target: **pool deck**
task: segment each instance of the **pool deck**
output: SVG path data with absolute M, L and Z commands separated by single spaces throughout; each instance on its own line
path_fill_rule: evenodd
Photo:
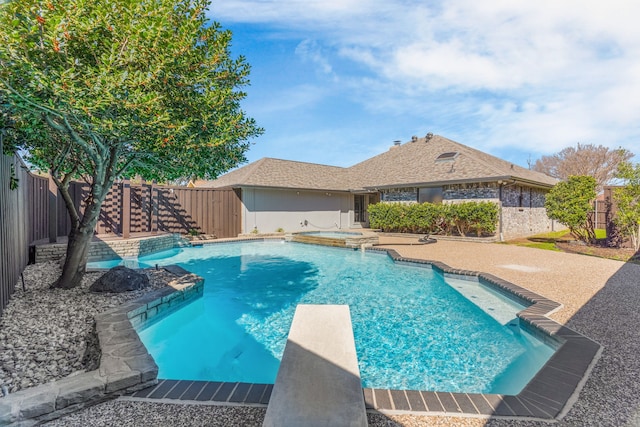
M 403 257 L 443 262 L 457 269 L 485 272 L 516 284 L 564 305 L 548 317 L 602 344 L 605 349 L 579 394 L 571 399 L 573 404 L 557 425 L 640 425 L 640 359 L 636 354 L 640 339 L 637 326 L 640 322 L 638 306 L 640 302 L 640 266 L 592 257 L 497 244 L 442 241 L 431 245 L 410 245 L 416 238 L 381 237 L 381 243 L 388 244 Z M 114 422 L 136 419 L 174 421 L 183 425 L 261 425 L 271 388 L 267 386 L 192 382 L 161 381 L 153 391 L 102 404 L 53 422 L 52 425 L 73 425 L 89 420 L 95 425 L 108 425 Z M 453 426 L 514 425 L 514 420 L 494 411 L 483 411 L 474 417 L 460 417 L 460 410 L 448 411 L 440 415 L 419 413 L 412 410 L 411 401 L 419 402 L 413 393 L 403 393 L 395 404 L 396 395 L 384 392 L 379 397 L 394 402 L 391 410 L 379 409 L 369 413 L 369 425 L 394 425 L 413 426 L 426 425 Z M 438 402 L 458 409 L 468 398 L 446 393 L 438 396 Z M 548 425 L 548 421 L 518 420 L 517 426 Z M 175 397 L 183 397 L 179 405 L 169 404 Z M 188 402 L 200 403 L 180 410 Z M 423 393 L 419 405 L 428 403 Z M 231 406 L 238 402 L 245 402 L 243 407 Z M 189 414 L 188 421 L 182 418 L 185 413 Z

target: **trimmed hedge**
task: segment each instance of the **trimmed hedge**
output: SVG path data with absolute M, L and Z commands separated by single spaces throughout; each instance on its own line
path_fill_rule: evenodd
M 438 204 L 426 203 L 418 204 L 380 203 L 369 205 L 368 212 L 371 227 L 387 232 L 397 232 L 451 235 L 455 234 L 463 236 L 474 234 L 479 237 L 483 235 L 493 235 L 496 231 L 499 213 L 498 205 L 492 202 L 477 202 L 472 201 L 450 204 Z

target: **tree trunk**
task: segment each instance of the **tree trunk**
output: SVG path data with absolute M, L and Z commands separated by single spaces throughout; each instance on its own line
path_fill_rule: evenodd
M 85 206 L 84 213 L 80 221 L 76 221 L 69 234 L 68 239 L 66 256 L 61 276 L 51 287 L 56 288 L 69 289 L 74 288 L 80 285 L 86 268 L 90 246 L 94 232 L 95 226 L 98 221 L 101 207 L 108 191 L 103 188 L 111 188 L 110 181 L 108 186 L 101 186 L 97 197 L 89 197 L 90 202 Z M 68 188 L 60 188 L 70 213 L 73 205 L 71 197 L 68 197 Z M 92 194 L 96 194 L 96 186 L 92 186 Z
M 93 235 L 93 226 L 88 230 L 86 226 L 79 229 L 72 229 L 68 237 L 67 252 L 61 276 L 52 286 L 56 288 L 71 289 L 80 285 L 86 269 L 86 264 L 90 246 Z

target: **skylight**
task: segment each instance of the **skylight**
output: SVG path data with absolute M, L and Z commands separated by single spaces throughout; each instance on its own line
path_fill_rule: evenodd
M 436 158 L 436 162 L 445 161 L 452 161 L 460 154 L 457 152 L 445 152 L 441 154 Z

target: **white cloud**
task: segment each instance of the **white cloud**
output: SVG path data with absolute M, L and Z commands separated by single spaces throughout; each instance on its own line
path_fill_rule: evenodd
M 318 43 L 314 40 L 306 39 L 299 43 L 295 50 L 295 53 L 300 56 L 303 60 L 310 61 L 317 65 L 322 73 L 330 75 L 333 75 L 332 67 L 327 58 L 323 53 L 322 49 Z
M 460 129 L 458 133 L 483 144 L 519 144 L 535 153 L 549 153 L 579 142 L 631 147 L 640 132 L 640 84 L 637 77 L 640 71 L 640 3 L 626 0 L 539 0 L 495 0 L 488 2 L 473 0 L 426 1 L 410 0 L 248 0 L 226 0 L 212 5 L 213 18 L 226 21 L 263 23 L 282 31 L 293 30 L 301 40 L 295 53 L 317 65 L 321 71 L 340 81 L 344 91 L 370 109 L 388 110 L 390 114 L 415 114 L 418 121 L 422 117 L 451 120 L 440 125 L 445 129 L 453 123 L 474 125 L 473 129 Z M 339 66 L 339 61 L 347 61 L 354 66 Z M 358 73 L 350 74 L 350 68 L 359 69 Z

